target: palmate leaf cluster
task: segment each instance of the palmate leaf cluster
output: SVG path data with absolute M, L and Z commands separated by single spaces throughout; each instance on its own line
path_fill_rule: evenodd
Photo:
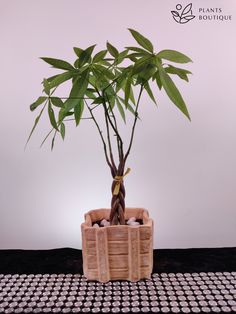
M 188 118 L 190 118 L 186 105 L 179 91 L 171 77 L 173 75 L 188 82 L 188 76 L 192 72 L 175 66 L 168 61 L 181 64 L 191 62 L 191 59 L 185 55 L 175 50 L 163 50 L 155 53 L 152 42 L 136 31 L 130 28 L 129 30 L 136 42 L 136 46 L 130 46 L 121 51 L 114 47 L 111 43 L 107 42 L 105 49 L 95 53 L 95 44 L 85 49 L 74 47 L 75 59 L 73 64 L 63 60 L 45 57 L 41 58 L 43 60 L 54 68 L 62 70 L 61 73 L 43 80 L 43 93 L 30 107 L 31 111 L 40 110 L 28 139 L 28 142 L 42 115 L 43 111 L 47 111 L 52 128 L 42 143 L 52 134 L 52 148 L 53 148 L 55 137 L 59 133 L 64 140 L 66 129 L 66 121 L 74 119 L 76 127 L 80 124 L 81 119 L 92 119 L 96 124 L 95 112 L 100 109 L 104 110 L 104 114 L 108 120 L 103 120 L 109 122 L 115 118 L 115 109 L 125 123 L 127 113 L 133 115 L 137 120 L 138 112 L 138 105 L 139 99 L 135 95 L 135 89 L 138 88 L 141 92 L 145 90 L 153 102 L 156 103 L 155 95 L 156 93 L 151 86 L 156 86 L 159 90 L 163 89 L 175 106 Z M 68 97 L 59 97 L 55 95 L 58 87 L 67 81 L 71 81 L 71 89 Z M 86 110 L 90 116 L 85 116 Z M 117 127 L 115 119 L 113 126 Z

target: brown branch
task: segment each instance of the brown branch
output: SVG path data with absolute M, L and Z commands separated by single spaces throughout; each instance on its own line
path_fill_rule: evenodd
M 117 169 L 115 164 L 113 155 L 111 142 L 110 135 L 110 131 L 108 121 L 107 113 L 105 107 L 105 105 L 103 105 L 104 109 L 105 117 L 106 126 L 107 134 L 107 140 L 109 149 L 110 157 L 110 158 L 112 165 L 116 172 L 117 172 Z
M 135 116 L 133 125 L 131 134 L 130 143 L 127 151 L 125 155 L 124 159 L 125 163 L 129 154 L 133 143 L 134 133 L 137 121 L 138 115 L 138 109 L 141 97 L 143 90 L 143 85 L 141 85 L 141 86 L 138 98 L 135 112 Z
M 116 127 L 113 123 L 110 116 L 108 112 L 108 110 L 106 106 L 105 99 L 104 100 L 104 107 L 107 113 L 107 117 L 110 124 L 115 133 L 119 140 L 122 147 L 123 147 L 123 142 L 117 128 Z
M 119 157 L 119 161 L 121 162 L 121 160 L 122 160 L 124 156 L 123 155 L 123 143 L 121 142 L 120 141 L 118 137 L 116 136 L 117 141 L 117 145 Z M 118 127 L 117 123 L 116 118 L 111 105 L 108 97 L 107 96 L 107 101 L 109 105 L 110 110 L 112 114 L 113 115 L 111 115 L 114 121 L 115 127 L 117 130 L 118 132 Z
M 122 148 L 122 153 L 123 151 L 123 142 L 117 128 L 116 127 L 113 123 L 110 116 L 107 108 L 106 103 L 104 96 L 106 95 L 104 95 L 104 91 L 102 91 L 103 95 L 103 96 L 101 96 L 100 92 L 99 91 L 96 87 L 93 88 L 95 88 L 97 93 L 100 97 L 103 97 L 104 100 L 103 105 L 105 112 L 107 118 L 110 125 L 114 131 L 116 135 L 120 142 L 120 144 Z
M 91 109 L 91 107 L 90 109 L 85 99 L 85 103 L 87 107 L 90 112 L 92 118 L 98 130 L 100 136 L 103 143 L 103 145 L 105 156 L 106 161 L 109 166 L 111 170 L 112 175 L 114 178 L 116 174 L 110 161 L 108 157 L 107 148 L 106 143 L 102 134 L 102 132 L 96 119 Z
M 90 109 L 92 110 L 96 109 L 99 105 L 100 107 L 100 104 L 95 105 L 93 108 Z

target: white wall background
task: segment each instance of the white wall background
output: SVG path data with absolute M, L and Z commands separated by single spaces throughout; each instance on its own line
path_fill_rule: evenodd
M 157 91 L 158 109 L 144 97 L 141 111 L 142 121 L 138 124 L 133 153 L 128 163 L 132 170 L 125 180 L 127 191 L 127 205 L 147 207 L 155 221 L 155 248 L 215 247 L 236 245 L 236 149 L 235 54 L 236 4 L 234 0 L 194 1 L 193 6 L 196 14 L 199 7 L 220 7 L 228 14 L 232 14 L 232 21 L 200 21 L 196 19 L 184 25 L 177 24 L 170 15 L 178 1 L 137 0 L 101 1 L 62 0 L 40 1 L 20 0 L 1 0 L 0 5 L 1 70 L 0 81 L 1 120 L 0 125 L 0 248 L 44 249 L 59 247 L 81 248 L 80 226 L 85 212 L 94 208 L 109 207 L 111 178 L 103 157 L 103 151 L 95 128 L 83 121 L 80 127 L 68 129 L 65 142 L 57 141 L 55 149 L 51 154 L 49 143 L 39 150 L 39 144 L 49 127 L 46 119 L 41 122 L 25 153 L 24 145 L 35 117 L 29 110 L 29 105 L 41 94 L 41 79 L 56 73 L 37 57 L 48 56 L 74 61 L 73 46 L 86 47 L 95 43 L 102 49 L 107 39 L 120 49 L 135 42 L 126 29 L 130 27 L 138 30 L 152 40 L 157 50 L 169 48 L 179 50 L 191 57 L 195 62 L 186 66 L 194 73 L 189 84 L 176 80 L 190 111 L 192 119 L 191 123 L 173 106 L 165 95 Z M 184 6 L 190 2 L 180 1 Z

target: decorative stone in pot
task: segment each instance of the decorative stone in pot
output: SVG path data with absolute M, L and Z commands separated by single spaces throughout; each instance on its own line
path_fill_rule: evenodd
M 134 282 L 146 278 L 150 278 L 153 266 L 153 220 L 149 218 L 148 211 L 142 208 L 125 208 L 125 220 L 135 216 L 137 220 L 141 220 L 144 224 L 136 225 L 114 225 L 97 228 L 93 227 L 93 223 L 105 219 L 109 219 L 110 209 L 100 209 L 92 210 L 85 214 L 85 222 L 81 224 L 82 238 L 83 269 L 85 277 L 89 280 L 96 280 L 102 282 L 106 282 L 112 280 L 128 280 Z

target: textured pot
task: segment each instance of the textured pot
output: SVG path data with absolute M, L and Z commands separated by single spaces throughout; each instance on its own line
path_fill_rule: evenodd
M 92 227 L 92 223 L 104 219 L 109 219 L 110 209 L 100 209 L 92 210 L 85 214 L 85 222 L 81 224 L 82 236 L 83 270 L 85 277 L 89 280 L 96 280 L 102 282 L 106 282 L 110 280 L 122 280 L 137 281 L 146 278 L 150 278 L 153 266 L 153 220 L 149 218 L 148 210 L 140 208 L 126 208 L 125 213 L 125 219 L 132 217 L 143 220 L 143 225 L 134 226 L 124 225 L 109 226 L 97 228 Z

